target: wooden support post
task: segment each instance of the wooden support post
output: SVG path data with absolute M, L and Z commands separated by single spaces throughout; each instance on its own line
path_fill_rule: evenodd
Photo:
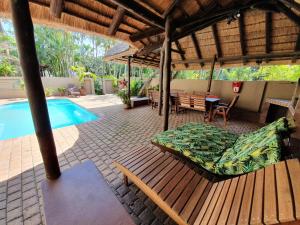
M 160 68 L 159 85 L 159 102 L 158 106 L 159 116 L 163 115 L 162 114 L 162 109 L 163 103 L 162 105 L 163 97 L 163 83 L 164 75 L 163 77 L 164 63 L 164 48 L 162 47 L 160 55 Z
M 128 85 L 127 83 L 128 87 L 128 94 L 127 92 L 128 96 L 128 99 L 130 100 L 131 96 L 130 84 L 131 82 L 131 58 L 133 57 L 129 56 L 128 59 L 127 64 L 128 68 L 127 73 L 128 71 Z M 128 106 L 130 109 L 131 107 L 131 101 L 130 101 L 129 100 Z
M 300 94 L 300 78 L 299 78 L 296 84 L 292 98 L 291 104 L 293 108 L 295 108 L 297 103 L 299 99 L 298 98 Z
M 10 0 L 11 6 L 13 24 L 15 32 L 16 39 L 22 71 L 27 94 L 33 120 L 37 138 L 38 140 L 45 168 L 47 179 L 56 179 L 61 175 L 53 136 L 50 123 L 46 101 L 40 74 L 39 67 L 35 46 L 33 26 L 29 8 L 28 0 Z
M 211 69 L 208 82 L 207 92 L 210 92 L 211 88 L 211 84 L 212 82 L 214 69 L 217 58 L 216 55 L 215 55 L 212 62 Z
M 165 26 L 165 41 L 164 45 L 165 49 L 164 71 L 164 75 L 163 100 L 163 108 L 164 118 L 163 129 L 164 131 L 168 130 L 169 109 L 170 89 L 170 82 L 172 74 L 171 73 L 171 36 L 172 32 L 171 29 L 171 18 L 167 16 Z

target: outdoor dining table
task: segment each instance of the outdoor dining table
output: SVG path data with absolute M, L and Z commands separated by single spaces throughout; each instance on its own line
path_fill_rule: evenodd
M 213 108 L 215 107 L 213 107 L 216 103 L 217 105 L 220 100 L 221 100 L 220 98 L 216 98 L 206 97 L 205 101 L 206 99 L 206 101 L 209 105 L 209 112 L 208 121 L 211 122 L 212 120 Z
M 205 101 L 208 103 L 209 112 L 208 117 L 208 121 L 211 122 L 212 120 L 214 105 L 218 104 L 221 99 L 222 98 L 210 97 L 206 97 Z M 176 93 L 172 93 L 170 94 L 171 100 L 171 104 L 176 104 L 176 98 L 178 98 L 178 94 Z

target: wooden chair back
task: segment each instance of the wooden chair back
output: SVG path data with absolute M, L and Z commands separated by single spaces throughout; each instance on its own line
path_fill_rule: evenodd
M 159 92 L 158 91 L 154 91 L 152 92 L 151 93 L 151 101 L 154 102 L 159 102 Z
M 194 109 L 200 111 L 206 112 L 207 110 L 206 106 L 205 95 L 192 95 L 191 97 L 193 104 Z
M 178 96 L 178 105 L 180 106 L 187 107 L 191 107 L 191 100 L 190 95 L 184 94 L 179 93 Z
M 239 95 L 235 95 L 235 96 L 231 102 L 228 106 L 227 110 L 226 111 L 226 115 L 228 115 L 230 111 L 236 104 L 239 98 Z

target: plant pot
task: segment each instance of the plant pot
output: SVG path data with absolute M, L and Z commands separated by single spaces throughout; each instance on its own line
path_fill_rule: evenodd
M 85 88 L 81 87 L 80 90 L 80 95 L 82 96 L 86 95 L 86 91 Z
M 127 104 L 123 104 L 124 109 L 131 109 L 131 105 Z

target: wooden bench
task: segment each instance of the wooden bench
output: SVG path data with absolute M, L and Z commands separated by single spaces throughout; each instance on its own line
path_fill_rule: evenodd
M 47 225 L 85 225 L 89 224 L 94 225 L 134 225 L 134 223 L 129 215 L 112 191 L 101 174 L 96 167 L 91 161 L 87 161 L 63 172 L 60 178 L 54 181 L 48 180 L 43 181 L 41 186 L 45 219 Z
M 283 161 L 279 163 L 251 173 L 222 181 L 214 182 L 208 180 L 187 165 L 183 162 L 175 159 L 172 155 L 148 148 L 144 148 L 139 150 L 125 154 L 119 158 L 114 162 L 115 166 L 130 180 L 139 188 L 176 222 L 183 225 L 190 224 L 227 224 L 231 225 L 236 224 L 276 224 L 290 222 L 289 224 L 299 224 L 300 214 L 300 166 L 299 159 L 294 159 Z

